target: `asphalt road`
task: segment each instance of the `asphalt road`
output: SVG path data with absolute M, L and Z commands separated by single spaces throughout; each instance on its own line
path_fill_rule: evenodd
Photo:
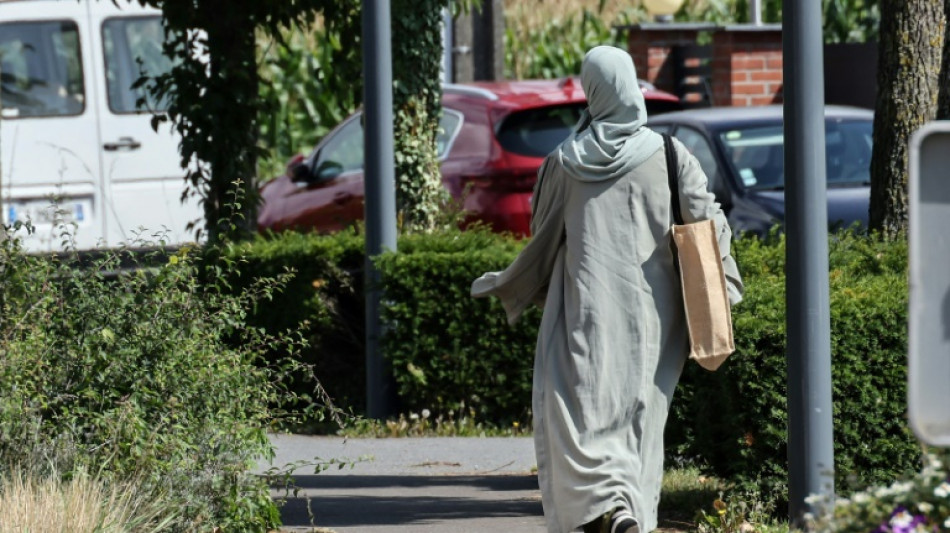
M 286 469 L 291 476 L 296 492 L 275 486 L 274 497 L 287 500 L 281 509 L 285 531 L 328 531 L 347 533 L 387 531 L 402 532 L 447 532 L 470 533 L 480 532 L 543 533 L 544 525 L 536 474 L 533 446 L 531 438 L 433 438 L 351 439 L 289 435 L 272 436 L 278 454 L 272 463 L 259 465 L 258 472 L 273 468 Z M 329 467 L 315 474 L 314 462 Z

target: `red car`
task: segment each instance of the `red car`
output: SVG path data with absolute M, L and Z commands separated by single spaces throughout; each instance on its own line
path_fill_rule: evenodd
M 443 87 L 443 113 L 437 144 L 443 183 L 453 198 L 460 199 L 470 218 L 490 225 L 495 231 L 529 235 L 530 202 L 537 171 L 546 155 L 567 137 L 587 103 L 578 78 L 564 78 L 559 80 L 539 80 L 448 84 Z M 290 163 L 286 174 L 266 184 L 261 191 L 263 202 L 258 215 L 258 226 L 261 231 L 301 230 L 327 233 L 339 230 L 364 217 L 363 135 L 359 112 L 355 113 L 329 133 L 306 158 L 299 156 Z M 677 97 L 641 82 L 649 115 L 678 110 L 682 107 Z

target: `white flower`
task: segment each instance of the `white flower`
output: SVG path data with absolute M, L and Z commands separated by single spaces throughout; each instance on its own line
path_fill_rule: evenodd
M 950 483 L 944 481 L 938 486 L 934 490 L 934 495 L 940 498 L 945 498 L 950 496 Z
M 410 412 L 409 418 L 412 420 L 417 420 L 419 417 L 419 415 L 413 412 L 411 414 Z
M 928 502 L 920 502 L 917 506 L 919 511 L 926 514 L 930 512 L 934 509 L 933 505 Z
M 949 517 L 944 521 L 943 526 L 946 528 L 950 529 L 950 517 Z
M 892 489 L 898 494 L 903 493 L 907 493 L 913 490 L 914 486 L 913 482 L 900 482 L 892 485 Z
M 878 498 L 888 498 L 888 497 L 904 495 L 910 492 L 914 486 L 912 482 L 901 482 L 899 483 L 895 483 L 888 487 L 879 488 L 874 491 L 874 496 Z
M 873 500 L 867 493 L 860 492 L 853 495 L 853 501 L 858 504 L 864 504 Z
M 429 409 L 423 409 L 421 412 L 422 417 L 423 419 L 427 419 L 430 415 L 431 413 Z
M 898 527 L 905 528 L 910 525 L 913 520 L 913 516 L 909 513 L 905 511 L 900 511 L 902 512 L 897 513 L 891 518 L 890 523 L 893 526 Z

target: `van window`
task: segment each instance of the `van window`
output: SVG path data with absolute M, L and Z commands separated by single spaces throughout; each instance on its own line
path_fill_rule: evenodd
M 146 87 L 132 89 L 132 85 L 142 76 L 155 77 L 169 72 L 173 65 L 172 61 L 162 53 L 164 34 L 160 17 L 113 18 L 104 22 L 103 27 L 108 98 L 110 108 L 114 113 L 162 112 L 167 109 L 167 100 L 157 101 L 148 91 Z
M 84 84 L 77 24 L 70 21 L 53 21 L 49 22 L 17 22 L 0 24 L 0 98 L 3 119 L 79 115 L 85 110 Z

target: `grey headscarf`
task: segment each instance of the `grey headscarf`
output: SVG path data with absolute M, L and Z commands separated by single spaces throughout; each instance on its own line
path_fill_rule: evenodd
M 639 86 L 635 68 L 631 56 L 621 49 L 609 46 L 599 46 L 590 50 L 585 56 L 581 71 L 581 81 L 588 103 L 588 109 L 583 113 L 578 127 L 574 133 L 558 147 L 561 162 L 571 175 L 582 181 L 599 181 L 613 178 L 628 172 L 642 163 L 663 146 L 662 136 L 643 126 L 647 119 L 644 98 Z

